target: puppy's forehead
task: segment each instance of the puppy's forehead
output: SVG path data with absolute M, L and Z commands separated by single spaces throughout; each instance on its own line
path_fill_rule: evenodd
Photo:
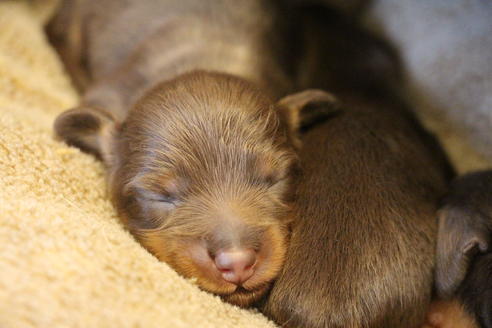
M 203 110 L 207 111 L 240 110 L 244 113 L 251 112 L 260 112 L 269 108 L 273 103 L 269 95 L 259 89 L 253 84 L 243 79 L 225 74 L 220 73 L 200 72 L 202 71 L 185 74 L 173 80 L 161 83 L 145 94 L 137 105 L 145 105 L 144 110 L 165 110 L 171 112 L 178 111 L 182 111 L 186 112 Z
M 198 138 L 223 139 L 228 143 L 233 139 L 244 142 L 253 141 L 271 136 L 269 134 L 275 131 L 279 124 L 279 118 L 273 103 L 270 98 L 247 81 L 223 74 L 201 72 L 188 74 L 178 79 L 160 84 L 141 98 L 130 112 L 126 124 L 129 133 L 134 140 L 152 136 L 158 137 L 164 141 L 169 141 L 181 139 L 180 142 L 193 142 Z
M 233 185 L 240 181 L 247 183 L 254 183 L 268 176 L 271 171 L 283 168 L 276 163 L 282 161 L 271 157 L 279 155 L 280 160 L 284 153 L 282 150 L 274 150 L 271 144 L 272 150 L 268 153 L 262 151 L 262 149 L 253 149 L 249 148 L 244 145 L 220 143 L 207 144 L 207 143 L 202 144 L 198 143 L 188 147 L 180 147 L 179 143 L 175 143 L 171 146 L 166 146 L 152 152 L 151 156 L 148 155 L 143 157 L 146 166 L 153 166 L 156 172 L 174 173 L 173 175 L 180 178 L 184 182 L 195 185 L 199 182 L 209 188 L 214 188 L 218 190 L 227 185 Z
M 126 133 L 131 146 L 135 152 L 146 153 L 152 155 L 161 155 L 171 161 L 192 156 L 197 160 L 212 160 L 220 156 L 222 160 L 231 160 L 240 155 L 244 159 L 248 155 L 273 151 L 286 141 L 285 133 L 272 101 L 260 91 L 245 81 L 222 74 L 192 74 L 176 80 L 162 84 L 144 96 L 131 112 L 126 123 Z

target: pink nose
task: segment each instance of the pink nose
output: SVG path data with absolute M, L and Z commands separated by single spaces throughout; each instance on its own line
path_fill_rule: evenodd
M 230 250 L 222 250 L 218 252 L 215 257 L 215 262 L 216 266 L 222 274 L 223 279 L 234 284 L 238 285 L 245 282 L 253 275 L 256 262 L 256 254 L 254 250 L 248 249 L 234 249 Z

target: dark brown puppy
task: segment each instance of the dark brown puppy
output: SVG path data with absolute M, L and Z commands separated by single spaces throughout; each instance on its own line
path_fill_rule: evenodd
M 492 326 L 492 255 L 491 251 L 492 229 L 492 171 L 482 171 L 465 175 L 453 181 L 449 192 L 440 211 L 438 245 L 437 250 L 436 285 L 438 294 L 442 299 L 456 298 L 463 306 L 466 312 L 482 327 L 488 328 Z M 446 313 L 441 313 L 442 325 L 435 324 L 438 327 L 446 326 Z M 449 327 L 460 327 L 449 322 Z
M 295 24 L 298 28 L 304 26 L 303 59 L 299 74 L 302 87 L 318 87 L 333 90 L 344 105 L 343 113 L 310 129 L 302 139 L 303 146 L 300 152 L 300 161 L 303 174 L 297 187 L 297 212 L 284 267 L 265 304 L 264 312 L 284 327 L 360 327 L 415 328 L 423 323 L 431 297 L 437 228 L 436 214 L 438 199 L 443 194 L 451 171 L 440 149 L 413 117 L 392 87 L 398 82 L 398 66 L 390 52 L 382 43 L 341 18 L 319 8 L 312 8 L 300 13 L 301 19 Z
M 100 1 L 66 1 L 50 27 L 52 37 L 67 62 L 85 90 L 81 106 L 60 115 L 55 124 L 56 133 L 67 142 L 99 156 L 108 167 L 108 182 L 114 202 L 125 225 L 148 250 L 186 277 L 195 279 L 200 288 L 221 295 L 227 301 L 243 306 L 248 305 L 264 294 L 282 266 L 288 237 L 290 180 L 296 166 L 293 142 L 299 121 L 298 112 L 312 101 L 320 102 L 333 100 L 327 93 L 313 91 L 291 96 L 275 105 L 274 100 L 288 91 L 289 81 L 277 52 L 282 49 L 280 26 L 274 7 L 261 0 L 234 2 L 227 0 L 204 1 L 176 0 L 161 1 L 147 0 L 104 0 Z

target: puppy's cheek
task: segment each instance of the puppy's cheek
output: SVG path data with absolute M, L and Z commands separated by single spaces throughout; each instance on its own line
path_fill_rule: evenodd
M 197 286 L 206 291 L 217 294 L 228 294 L 234 291 L 235 286 L 224 281 L 216 269 L 214 264 L 208 255 L 204 247 L 197 241 L 190 239 L 177 237 L 171 234 L 169 235 L 162 231 L 140 233 L 139 241 L 155 256 L 161 261 L 167 264 L 182 276 L 193 281 Z
M 269 286 L 278 275 L 284 264 L 288 240 L 288 230 L 286 225 L 277 225 L 271 227 L 265 231 L 264 237 L 262 241 L 262 245 L 257 255 L 258 263 L 254 276 L 244 284 L 245 289 L 257 290 L 261 287 Z M 264 289 L 263 293 L 267 291 Z
M 232 292 L 236 289 L 236 286 L 223 280 L 220 273 L 217 269 L 213 260 L 209 255 L 206 247 L 201 241 L 195 240 L 182 239 L 176 241 L 177 248 L 173 255 L 173 268 L 182 275 L 187 278 L 193 279 L 196 285 L 206 291 L 217 294 L 228 294 Z
M 422 328 L 426 327 L 439 328 L 478 328 L 478 326 L 473 318 L 464 310 L 463 306 L 456 301 L 434 301 L 431 305 L 427 315 L 427 320 L 426 324 Z
M 162 259 L 166 257 L 166 249 L 170 249 L 165 247 L 169 245 L 162 236 L 161 232 L 158 230 L 152 230 L 142 229 L 131 227 L 130 230 L 139 243 L 153 255 L 161 261 L 163 261 Z
M 252 291 L 238 291 L 228 295 L 225 295 L 222 297 L 225 301 L 241 307 L 247 307 L 260 300 L 266 293 L 269 289 L 271 285 L 265 285 L 261 287 Z
M 258 260 L 259 264 L 253 277 L 244 284 L 244 288 L 248 291 L 240 290 L 230 295 L 223 298 L 228 302 L 244 307 L 249 306 L 258 301 L 266 294 L 271 287 L 273 282 L 279 274 L 284 264 L 288 240 L 288 230 L 286 225 L 280 225 L 269 228 L 265 233 L 261 249 L 258 253 Z

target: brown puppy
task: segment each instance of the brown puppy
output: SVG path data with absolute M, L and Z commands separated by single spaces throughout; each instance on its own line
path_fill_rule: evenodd
M 275 8 L 262 0 L 234 2 L 227 0 L 204 1 L 176 0 L 161 1 L 147 0 L 103 0 L 99 1 L 66 1 L 50 27 L 52 38 L 85 91 L 81 105 L 60 115 L 55 124 L 56 133 L 67 142 L 99 156 L 108 167 L 108 183 L 115 204 L 124 224 L 148 250 L 186 277 L 195 279 L 200 288 L 221 295 L 227 301 L 243 306 L 248 305 L 264 294 L 282 266 L 288 237 L 290 181 L 296 166 L 293 140 L 300 119 L 298 113 L 307 104 L 333 100 L 327 93 L 312 91 L 288 97 L 277 106 L 273 100 L 286 93 L 290 83 L 277 52 L 282 50 L 280 27 Z
M 317 8 L 311 8 L 300 14 L 301 18 L 296 24 L 298 28 L 304 26 L 303 59 L 299 73 L 302 87 L 319 87 L 333 90 L 344 104 L 344 112 L 330 120 L 311 128 L 302 139 L 304 145 L 300 152 L 300 162 L 303 174 L 297 187 L 297 213 L 283 270 L 273 287 L 263 311 L 283 327 L 341 327 L 414 328 L 423 324 L 431 296 L 437 226 L 436 215 L 438 199 L 444 191 L 451 171 L 440 149 L 413 117 L 392 87 L 398 80 L 398 66 L 390 52 L 382 43 L 338 16 Z

